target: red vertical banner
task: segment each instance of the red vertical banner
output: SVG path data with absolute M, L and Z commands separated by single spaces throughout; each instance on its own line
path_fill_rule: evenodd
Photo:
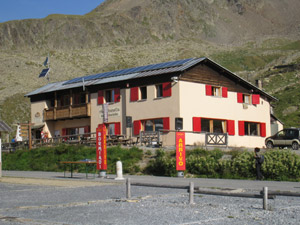
M 106 137 L 106 127 L 104 124 L 100 124 L 96 130 L 96 146 L 97 166 L 97 170 L 107 170 L 107 156 Z
M 176 132 L 176 170 L 178 171 L 182 171 L 186 170 L 185 150 L 185 133 L 183 132 Z

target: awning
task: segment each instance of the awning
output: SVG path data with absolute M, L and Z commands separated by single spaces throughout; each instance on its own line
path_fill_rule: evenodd
M 43 128 L 45 124 L 43 123 L 39 124 L 32 125 L 31 129 L 34 130 L 35 129 L 39 129 Z

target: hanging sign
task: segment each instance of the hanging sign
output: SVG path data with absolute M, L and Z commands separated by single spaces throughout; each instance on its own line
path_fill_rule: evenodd
M 178 171 L 182 171 L 186 170 L 185 150 L 185 133 L 183 132 L 176 132 L 176 170 Z
M 107 156 L 106 137 L 106 127 L 104 124 L 100 124 L 96 130 L 96 148 L 97 166 L 97 170 L 107 170 Z

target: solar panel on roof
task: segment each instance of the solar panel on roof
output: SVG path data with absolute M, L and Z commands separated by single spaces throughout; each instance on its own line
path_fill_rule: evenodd
M 106 78 L 116 76 L 124 75 L 133 73 L 144 72 L 154 70 L 163 69 L 172 67 L 181 66 L 190 61 L 194 59 L 195 58 L 191 58 L 187 59 L 168 62 L 160 63 L 137 67 L 114 71 L 106 72 L 87 76 L 73 79 L 64 83 L 64 85 L 69 84 L 80 82 L 82 82 L 81 81 L 83 77 L 85 81 L 87 81 Z
M 46 68 L 48 69 L 43 69 L 41 73 L 39 75 L 39 79 L 41 77 L 45 77 L 48 73 L 50 70 L 50 68 Z

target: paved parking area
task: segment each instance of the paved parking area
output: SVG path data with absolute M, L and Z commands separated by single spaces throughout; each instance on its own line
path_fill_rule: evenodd
M 20 173 L 16 172 L 14 177 L 6 171 L 6 176 L 0 180 L 0 224 L 8 225 L 23 224 L 29 225 L 38 224 L 52 225 L 57 224 L 154 224 L 176 224 L 180 225 L 195 224 L 297 224 L 300 219 L 300 197 L 289 197 L 279 196 L 274 200 L 269 200 L 269 210 L 262 210 L 262 199 L 258 199 L 207 195 L 195 195 L 195 204 L 189 205 L 189 196 L 186 190 L 170 188 L 160 188 L 133 186 L 131 188 L 132 198 L 126 200 L 126 186 L 124 182 L 116 182 L 112 179 L 85 179 L 85 174 L 79 174 L 72 179 L 62 177 L 56 173 L 47 173 L 47 179 L 39 178 L 44 173 L 36 172 Z M 132 176 L 132 181 L 163 183 L 173 181 L 177 183 L 184 182 L 178 178 L 173 179 L 152 177 L 138 177 Z M 212 189 L 220 185 L 212 180 L 210 184 Z M 248 191 L 257 192 L 255 184 L 252 189 L 247 189 Z M 293 183 L 292 188 L 296 187 L 299 183 Z M 232 182 L 224 181 L 223 185 Z M 204 179 L 199 183 L 204 183 Z

